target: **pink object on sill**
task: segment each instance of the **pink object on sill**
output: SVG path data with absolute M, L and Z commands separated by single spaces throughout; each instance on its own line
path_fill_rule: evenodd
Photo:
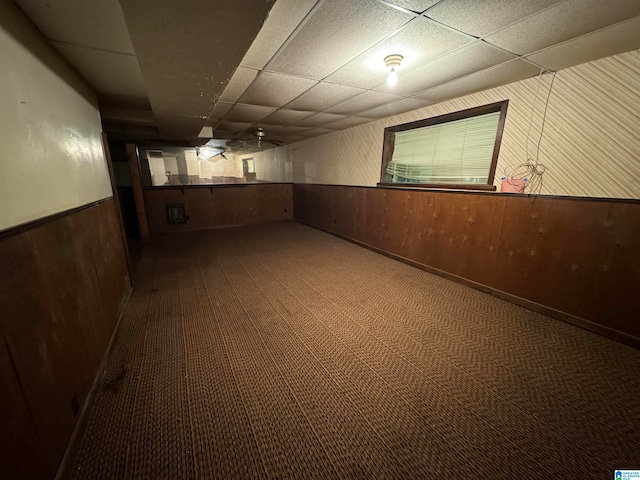
M 501 187 L 500 192 L 503 193 L 523 193 L 527 182 L 523 179 L 519 179 L 513 178 L 515 179 L 503 179 L 501 183 Z

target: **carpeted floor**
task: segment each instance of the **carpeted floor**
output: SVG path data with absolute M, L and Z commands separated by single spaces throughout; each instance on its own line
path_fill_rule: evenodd
M 615 468 L 640 468 L 640 351 L 628 347 L 403 264 L 295 222 L 172 236 L 160 239 L 142 258 L 137 285 L 121 327 L 72 469 L 73 479 L 339 478 L 594 479 L 612 478 Z

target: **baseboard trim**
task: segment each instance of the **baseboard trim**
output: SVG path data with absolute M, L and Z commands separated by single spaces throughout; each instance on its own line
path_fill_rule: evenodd
M 289 218 L 259 221 L 249 223 L 237 224 L 231 224 L 208 226 L 189 228 L 183 228 L 174 230 L 160 231 L 150 231 L 150 238 L 152 239 L 158 237 L 187 233 L 193 233 L 220 230 L 238 228 L 249 227 L 269 224 L 289 222 L 293 222 L 296 220 L 292 217 Z M 180 226 L 185 224 L 176 224 Z
M 56 473 L 55 480 L 62 480 L 66 478 L 71 478 L 72 474 L 73 462 L 77 453 L 88 423 L 89 415 L 95 403 L 102 378 L 106 369 L 107 362 L 115 343 L 115 339 L 118 333 L 132 294 L 134 288 L 130 287 L 127 293 L 124 303 L 104 354 L 83 407 L 81 411 L 60 464 Z
M 523 298 L 456 275 L 415 261 L 330 230 L 307 222 L 296 219 L 297 222 L 335 236 L 393 259 L 417 268 L 467 286 L 542 314 L 565 322 L 603 336 L 609 339 L 640 350 L 640 338 L 553 308 Z

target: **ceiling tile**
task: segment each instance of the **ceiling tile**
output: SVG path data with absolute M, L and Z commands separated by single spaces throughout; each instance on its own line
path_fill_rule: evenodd
M 295 124 L 301 120 L 310 116 L 314 113 L 309 111 L 304 111 L 285 109 L 281 109 L 266 118 L 262 120 L 262 123 L 274 125 L 288 125 Z
M 364 111 L 359 114 L 364 117 L 373 118 L 383 118 L 418 109 L 432 104 L 433 102 L 421 99 L 413 98 L 403 98 L 403 99 Z
M 207 118 L 252 42 L 267 18 L 275 0 L 254 1 L 250 0 L 218 0 L 214 2 L 198 0 L 180 1 L 136 1 L 122 0 L 121 4 L 134 49 L 140 65 L 154 113 L 162 113 L 165 117 L 187 115 L 191 117 Z M 167 139 L 183 138 L 174 136 L 170 126 L 165 127 L 159 120 L 158 126 Z M 190 133 L 195 137 L 201 129 L 201 125 Z
M 527 59 L 550 70 L 558 70 L 613 55 L 640 48 L 640 16 L 636 18 L 620 23 L 548 48 L 528 56 Z
M 313 80 L 267 72 L 262 71 L 239 99 L 241 103 L 250 104 L 279 107 L 283 106 L 313 86 L 317 82 Z
M 235 133 L 240 132 L 244 132 L 251 129 L 253 123 L 239 122 L 233 122 L 225 120 L 219 123 L 218 127 L 220 131 L 232 132 Z
M 444 24 L 477 37 L 482 37 L 495 31 L 518 21 L 532 14 L 564 0 L 528 0 L 524 1 L 502 0 L 484 0 L 480 2 L 476 0 L 446 0 L 439 3 L 429 10 L 425 15 Z
M 53 45 L 64 58 L 68 60 L 93 88 L 100 93 L 134 96 L 146 96 L 147 94 L 140 69 L 136 57 L 128 54 L 122 54 L 87 48 L 52 41 Z
M 173 112 L 169 113 L 165 113 L 154 111 L 154 117 L 161 133 L 165 128 L 172 132 L 172 140 L 180 141 L 184 141 L 195 135 L 190 132 L 196 132 L 196 134 L 201 130 L 203 123 L 203 119 L 198 116 L 174 114 Z
M 390 88 L 385 82 L 374 90 L 407 95 L 411 95 L 426 89 L 492 66 L 511 60 L 517 57 L 481 41 L 477 41 L 473 43 L 406 73 L 399 75 L 397 84 Z
M 525 55 L 584 34 L 612 25 L 636 16 L 640 15 L 640 0 L 617 0 L 613 1 L 593 0 L 567 0 L 491 35 L 486 38 L 488 42 L 520 55 Z
M 214 132 L 214 138 L 217 139 L 231 139 L 236 136 L 237 136 L 238 132 L 229 130 L 215 129 Z
M 79 46 L 84 46 L 121 53 L 135 54 L 121 7 L 118 0 L 102 0 L 97 2 L 75 1 L 15 0 L 19 7 L 49 40 L 54 40 Z
M 300 135 L 301 133 L 306 131 L 310 129 L 309 127 L 305 127 L 294 125 L 287 125 L 286 127 L 286 131 L 284 131 L 288 134 L 291 134 Z
M 334 105 L 354 96 L 364 92 L 364 89 L 324 82 L 320 82 L 287 105 L 288 108 L 300 109 L 312 111 L 322 111 Z
M 222 102 L 218 102 L 215 106 L 210 115 L 206 123 L 207 125 L 211 126 L 215 126 L 224 116 L 231 108 L 233 105 L 232 103 Z
M 439 0 L 386 0 L 387 2 L 418 13 L 424 12 L 425 10 L 438 3 Z
M 402 54 L 403 58 L 400 70 L 408 70 L 454 50 L 473 41 L 473 38 L 437 24 L 433 21 L 423 17 L 417 17 L 409 23 L 393 36 L 377 44 L 327 78 L 328 81 L 356 86 L 369 89 L 385 82 L 388 73 L 384 60 L 387 55 L 394 54 Z
M 286 131 L 288 127 L 282 125 L 276 126 L 278 125 L 271 125 L 263 128 L 265 135 L 265 139 L 274 139 L 279 136 L 287 135 Z
M 467 76 L 439 86 L 430 89 L 415 96 L 426 100 L 435 103 L 462 96 L 478 91 L 484 90 L 531 77 L 541 73 L 539 68 L 522 59 L 516 59 Z
M 328 113 L 317 113 L 298 122 L 297 123 L 298 126 L 303 126 L 316 127 L 345 118 L 345 115 L 340 115 Z
M 263 69 L 268 62 L 317 2 L 317 0 L 278 0 L 271 10 L 268 17 L 253 43 L 242 60 L 241 65 L 247 66 L 258 69 Z
M 291 136 L 287 136 L 281 137 L 281 141 L 286 145 L 287 145 L 308 139 L 306 137 L 298 135 L 293 135 Z
M 220 98 L 221 101 L 235 102 L 243 94 L 247 87 L 251 84 L 258 74 L 258 70 L 256 70 L 239 66 L 228 83 Z
M 307 128 L 284 126 L 269 126 L 264 128 L 265 134 L 265 138 L 267 141 L 271 140 L 279 143 L 288 141 L 287 138 L 291 138 L 295 137 L 300 138 L 304 138 L 304 133 L 312 129 Z
M 308 138 L 315 137 L 326 134 L 335 132 L 333 130 L 322 128 L 313 128 L 302 133 L 303 136 Z
M 351 117 L 347 117 L 341 120 L 324 125 L 325 128 L 340 130 L 349 128 L 366 123 L 373 121 L 371 118 L 366 118 L 353 116 Z
M 371 46 L 396 30 L 412 18 L 412 15 L 381 3 L 375 0 L 361 0 L 357 2 L 340 0 L 324 0 L 306 21 L 303 28 L 298 31 L 288 44 L 284 46 L 266 67 L 267 70 L 292 74 L 315 79 L 322 79 L 333 72 Z
M 252 122 L 254 123 L 259 121 L 276 111 L 276 107 L 268 107 L 252 105 L 235 104 L 231 109 L 224 117 L 224 121 L 239 122 Z
M 329 113 L 333 113 L 349 115 L 358 115 L 363 111 L 379 106 L 385 103 L 389 103 L 400 99 L 401 97 L 374 91 L 368 91 L 364 93 L 343 102 L 327 110 Z

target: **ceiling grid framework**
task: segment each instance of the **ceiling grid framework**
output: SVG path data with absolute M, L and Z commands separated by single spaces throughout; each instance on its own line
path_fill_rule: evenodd
M 593 0 L 533 0 L 525 2 L 494 0 L 479 2 L 471 0 L 411 1 L 363 0 L 346 5 L 338 0 L 320 0 L 312 7 L 309 1 L 296 16 L 302 19 L 300 24 L 283 26 L 277 18 L 268 17 L 260 35 L 277 30 L 284 41 L 278 50 L 268 45 L 273 55 L 261 69 L 252 70 L 253 82 L 247 82 L 244 93 L 235 96 L 234 104 L 267 105 L 278 110 L 252 124 L 249 128 L 263 127 L 277 143 L 291 143 L 303 136 L 307 138 L 340 130 L 444 101 L 449 99 L 534 76 L 545 70 L 553 71 L 640 47 L 640 5 L 636 0 L 599 1 Z M 404 56 L 397 85 L 387 86 L 384 56 L 397 52 Z M 247 135 L 247 130 L 229 129 L 224 115 L 209 120 L 219 138 Z M 248 66 L 243 59 L 237 71 L 238 78 L 245 77 Z M 357 26 L 349 31 L 341 25 L 348 20 Z M 596 38 L 598 47 L 584 51 L 580 45 L 592 45 Z M 254 57 L 261 47 L 257 40 L 251 47 Z M 368 36 L 362 36 L 362 25 L 368 29 Z M 229 88 L 237 84 L 235 74 Z M 309 88 L 301 92 L 305 79 Z
M 263 127 L 268 139 L 285 144 L 337 131 L 537 75 L 543 70 L 553 71 L 640 48 L 640 0 L 349 0 L 267 0 L 259 11 L 249 8 L 255 0 L 225 1 L 214 9 L 207 0 L 105 0 L 97 3 L 77 0 L 14 0 L 59 51 L 98 92 L 105 130 L 117 123 L 123 131 L 111 131 L 130 140 L 161 140 L 194 141 L 203 124 L 214 128 L 216 138 L 250 138 L 252 129 Z M 394 88 L 385 83 L 387 72 L 383 59 L 391 53 L 404 56 Z M 135 128 L 145 128 L 137 139 L 130 137 Z

